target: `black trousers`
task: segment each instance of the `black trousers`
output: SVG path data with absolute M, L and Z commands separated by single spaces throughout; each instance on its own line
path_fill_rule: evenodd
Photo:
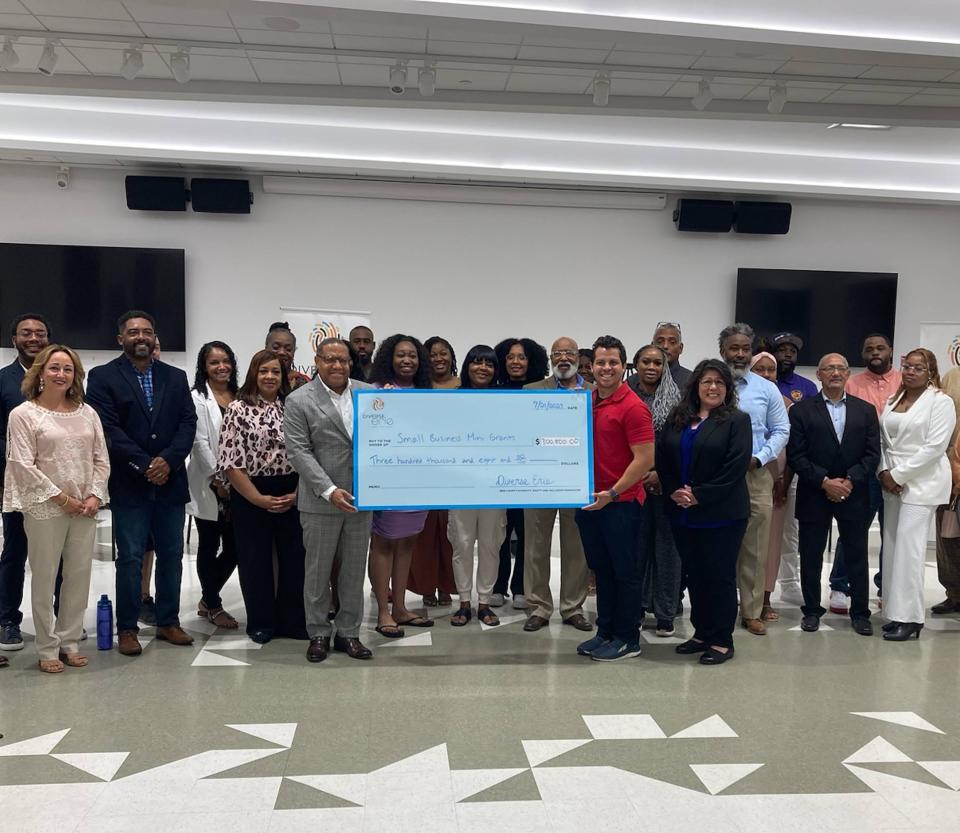
M 206 520 L 194 517 L 198 535 L 197 554 L 197 571 L 202 593 L 202 601 L 209 610 L 216 610 L 222 607 L 220 592 L 238 564 L 233 527 L 229 519 L 221 512 L 216 520 Z
M 298 510 L 293 508 L 281 514 L 270 513 L 254 505 L 234 491 L 231 501 L 231 517 L 235 538 L 239 577 L 247 616 L 246 632 L 265 631 L 272 635 L 304 638 L 306 634 L 303 600 L 305 555 Z M 250 479 L 262 495 L 278 496 L 295 491 L 298 477 L 292 474 L 268 477 L 255 476 Z M 278 560 L 278 574 L 275 586 L 273 567 L 274 549 Z
M 575 515 L 588 566 L 594 571 L 596 584 L 597 616 L 597 635 L 603 638 L 621 640 L 629 645 L 639 644 L 639 616 L 641 608 L 642 579 L 640 559 L 640 547 L 646 516 L 642 505 L 634 501 L 623 501 L 609 504 L 600 510 L 585 511 L 579 508 Z
M 507 596 L 509 582 L 509 594 L 514 597 L 524 594 L 524 513 L 523 509 L 508 509 L 505 537 L 500 549 L 500 558 L 498 575 L 493 592 Z M 512 577 L 511 576 L 511 540 L 513 531 L 517 533 L 517 545 Z
M 694 638 L 713 646 L 732 648 L 737 614 L 737 558 L 747 525 L 746 518 L 728 526 L 710 529 L 674 526 L 674 536 L 681 558 L 690 598 L 690 619 L 694 629 Z
M 868 602 L 868 531 L 872 515 L 856 520 L 837 520 L 839 539 L 842 544 L 851 597 L 850 614 L 852 619 L 870 617 Z M 822 616 L 826 612 L 821 603 L 821 577 L 823 558 L 832 518 L 816 522 L 799 520 L 799 548 L 801 572 L 801 584 L 804 600 L 801 610 L 806 615 Z

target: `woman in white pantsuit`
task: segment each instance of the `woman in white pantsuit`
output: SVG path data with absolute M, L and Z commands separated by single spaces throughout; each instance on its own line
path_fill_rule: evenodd
M 83 386 L 84 372 L 77 353 L 62 345 L 50 345 L 37 356 L 20 386 L 26 401 L 11 411 L 8 424 L 7 457 L 3 496 L 3 512 L 18 511 L 23 513 L 31 575 L 31 598 L 40 671 L 60 674 L 65 666 L 84 667 L 88 660 L 78 652 L 84 613 L 87 606 L 98 509 L 106 501 L 110 465 L 101 423 L 96 411 L 84 402 Z M 62 559 L 62 581 L 58 616 L 54 614 L 53 599 L 56 577 Z
M 956 416 L 952 399 L 940 390 L 940 380 L 935 355 L 921 347 L 908 353 L 903 360 L 901 388 L 888 403 L 881 418 L 882 453 L 879 477 L 884 493 L 884 527 L 882 580 L 884 612 L 889 621 L 884 627 L 884 640 L 904 641 L 912 637 L 918 638 L 924 623 L 924 578 L 928 534 L 937 506 L 948 502 L 951 490 L 951 471 L 946 451 L 956 423 Z
M 448 513 L 448 538 L 452 546 L 452 566 L 460 602 L 458 610 L 451 616 L 450 623 L 454 626 L 465 626 L 472 618 L 471 598 L 473 590 L 474 545 L 477 549 L 476 586 L 478 598 L 477 617 L 484 625 L 499 625 L 499 619 L 490 606 L 490 599 L 498 575 L 500 559 L 500 548 L 505 536 L 506 512 L 502 509 L 454 509 Z M 496 380 L 498 360 L 495 351 L 488 345 L 475 345 L 467 354 L 461 370 L 461 390 L 484 390 L 492 388 Z

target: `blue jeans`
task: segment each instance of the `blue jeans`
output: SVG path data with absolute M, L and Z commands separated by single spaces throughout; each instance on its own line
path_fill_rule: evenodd
M 2 516 L 3 538 L 3 547 L 0 556 L 0 626 L 15 625 L 19 627 L 23 617 L 20 607 L 22 603 L 25 575 L 25 566 L 27 559 L 27 538 L 24 530 L 23 515 L 18 512 L 3 512 Z
M 881 590 L 881 576 L 883 552 L 882 546 L 884 519 L 882 489 L 878 477 L 868 477 L 869 502 L 870 514 L 868 524 L 872 524 L 874 517 L 878 516 L 881 538 L 880 557 L 880 569 L 874 576 L 873 580 L 878 589 Z M 843 551 L 842 542 L 838 539 L 834 552 L 834 560 L 829 579 L 829 584 L 831 591 L 838 591 L 850 596 L 850 585 Z
M 111 506 L 117 550 L 116 575 L 116 609 L 117 631 L 138 630 L 137 620 L 141 607 L 141 580 L 143 555 L 147 547 L 148 537 L 152 535 L 155 546 L 155 597 L 158 627 L 179 625 L 180 590 L 182 573 L 183 537 L 185 506 L 152 502 L 139 506 Z
M 576 510 L 576 518 L 588 566 L 594 571 L 596 583 L 598 636 L 607 639 L 619 639 L 631 646 L 639 643 L 639 620 L 641 608 L 642 580 L 640 551 L 643 528 L 646 518 L 643 506 L 635 501 L 625 501 L 610 504 L 599 510 L 592 511 Z

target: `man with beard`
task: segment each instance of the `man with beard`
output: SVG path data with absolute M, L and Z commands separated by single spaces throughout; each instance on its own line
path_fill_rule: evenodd
M 531 611 L 523 630 L 530 632 L 536 631 L 547 625 L 555 607 L 550 587 L 550 556 L 553 527 L 558 511 L 560 516 L 560 614 L 563 622 L 585 632 L 593 628 L 583 613 L 582 607 L 587 595 L 588 570 L 575 516 L 576 509 L 537 508 L 523 510 L 526 535 L 524 582 L 524 594 Z M 552 344 L 550 355 L 553 373 L 550 377 L 525 385 L 523 389 L 546 390 L 591 390 L 595 387 L 578 373 L 579 346 L 571 337 L 560 337 Z
M 736 383 L 739 408 L 750 416 L 752 428 L 752 457 L 747 475 L 747 483 L 751 501 L 751 513 L 737 562 L 741 623 L 753 635 L 763 635 L 767 632 L 761 617 L 765 580 L 765 565 L 770 535 L 770 527 L 773 504 L 773 476 L 767 465 L 776 459 L 786 445 L 789 435 L 789 421 L 781 393 L 773 383 L 749 371 L 753 351 L 754 331 L 746 323 L 735 323 L 722 330 L 719 337 L 720 355 L 730 368 Z
M 190 500 L 184 462 L 192 447 L 198 418 L 184 372 L 151 357 L 157 340 L 154 317 L 138 309 L 124 313 L 118 320 L 118 341 L 124 353 L 105 365 L 92 369 L 89 375 L 87 400 L 100 416 L 109 449 L 111 468 L 109 489 L 117 550 L 116 575 L 116 614 L 119 653 L 132 657 L 141 654 L 137 623 L 141 605 L 142 560 L 151 535 L 155 548 L 157 639 L 177 645 L 191 645 L 194 639 L 181 629 L 179 619 L 185 505 Z
M 772 340 L 773 351 L 777 361 L 777 386 L 780 390 L 781 394 L 794 403 L 816 396 L 818 392 L 817 387 L 813 382 L 797 374 L 795 370 L 799 352 L 803 347 L 803 340 L 793 333 L 785 332 L 774 336 Z
M 691 371 L 679 365 L 679 358 L 683 351 L 682 333 L 679 323 L 662 321 L 658 324 L 650 342 L 662 349 L 667 353 L 670 373 L 678 387 L 682 392 L 691 375 Z
M 0 649 L 11 651 L 21 650 L 24 645 L 20 630 L 23 615 L 19 608 L 22 602 L 27 554 L 27 539 L 24 531 L 23 516 L 21 512 L 4 512 L 2 516 L 3 536 L 3 548 L 0 557 Z M 10 412 L 25 400 L 20 388 L 27 370 L 32 366 L 34 359 L 49 343 L 49 327 L 44 317 L 36 313 L 28 313 L 16 316 L 11 327 L 12 344 L 18 355 L 11 364 L 0 370 L 0 493 L 5 463 L 7 423 Z
M 866 370 L 851 376 L 846 383 L 846 392 L 873 404 L 880 418 L 888 401 L 899 389 L 901 382 L 900 371 L 892 367 L 893 353 L 891 340 L 883 334 L 870 334 L 864 340 L 861 354 Z M 830 576 L 830 592 L 829 608 L 831 612 L 844 615 L 849 611 L 850 584 L 846 567 L 842 542 L 838 541 L 834 554 L 834 561 Z M 874 476 L 868 480 L 870 524 L 876 515 L 879 521 L 881 546 L 879 557 L 882 565 L 883 511 L 882 490 L 878 479 Z M 874 583 L 880 589 L 880 571 L 874 577 Z
M 357 355 L 359 362 L 359 369 L 363 375 L 363 379 L 368 381 L 372 368 L 372 358 L 376 348 L 376 344 L 371 328 L 359 324 L 350 330 L 349 337 L 349 343 Z

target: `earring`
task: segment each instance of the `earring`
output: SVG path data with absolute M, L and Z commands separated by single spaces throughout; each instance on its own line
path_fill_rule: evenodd
M 38 387 L 40 392 L 43 392 L 44 388 L 44 383 L 43 379 L 40 379 L 39 382 Z

